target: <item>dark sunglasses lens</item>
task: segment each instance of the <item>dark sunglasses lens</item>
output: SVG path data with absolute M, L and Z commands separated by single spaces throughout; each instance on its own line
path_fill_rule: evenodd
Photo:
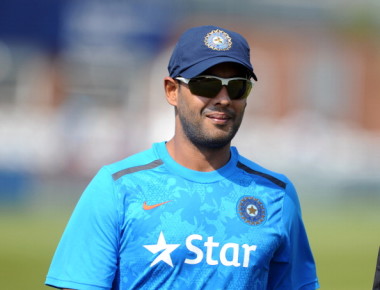
M 234 100 L 239 99 L 243 99 L 247 98 L 250 92 L 252 87 L 252 83 L 250 81 L 246 80 L 230 80 L 228 84 L 227 88 L 230 98 Z
M 192 94 L 209 98 L 212 98 L 216 96 L 220 91 L 222 87 L 222 84 L 220 80 L 212 78 L 205 78 L 199 77 L 201 78 L 195 78 L 190 80 L 188 84 L 190 90 Z
M 219 79 L 213 78 L 208 78 L 201 77 L 197 78 L 194 78 L 190 80 L 188 84 L 190 90 L 192 94 L 209 98 L 213 98 L 219 93 L 222 88 L 222 83 Z M 252 88 L 252 83 L 248 80 L 230 80 L 228 83 L 227 90 L 230 98 L 234 100 L 239 99 L 243 99 L 247 98 Z

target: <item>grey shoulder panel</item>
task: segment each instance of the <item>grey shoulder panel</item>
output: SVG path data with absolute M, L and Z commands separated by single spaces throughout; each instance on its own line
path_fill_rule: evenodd
M 159 159 L 156 160 L 151 162 L 147 164 L 143 165 L 136 166 L 124 169 L 112 174 L 112 177 L 115 181 L 121 177 L 128 174 L 134 173 L 139 171 L 152 169 L 159 166 L 163 164 L 163 161 Z
M 265 178 L 275 184 L 284 189 L 286 188 L 286 183 L 279 179 L 273 176 L 263 172 L 257 171 L 251 168 L 240 162 L 238 162 L 237 167 L 247 172 L 247 173 L 257 175 Z

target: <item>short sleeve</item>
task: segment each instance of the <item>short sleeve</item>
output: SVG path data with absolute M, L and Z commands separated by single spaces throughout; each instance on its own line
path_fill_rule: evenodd
M 286 195 L 284 196 L 282 217 L 283 227 L 282 242 L 272 259 L 270 265 L 268 281 L 268 289 L 298 290 L 311 290 L 318 289 L 319 285 L 316 273 L 316 268 L 301 215 L 300 205 L 297 194 L 293 185 L 289 181 L 286 188 Z
M 46 285 L 63 288 L 84 289 L 110 289 L 116 272 L 119 240 L 119 231 L 120 227 L 117 197 L 114 190 L 114 183 L 108 170 L 104 167 L 98 173 L 90 183 L 82 195 L 69 221 L 53 258 L 45 283 Z

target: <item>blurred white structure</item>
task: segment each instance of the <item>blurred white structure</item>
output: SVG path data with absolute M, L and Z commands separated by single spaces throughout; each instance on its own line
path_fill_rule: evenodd
M 129 23 L 120 10 L 112 20 L 112 13 L 122 7 L 127 15 L 135 15 L 126 2 L 113 3 L 103 14 L 101 1 L 95 1 L 91 10 L 85 10 L 91 1 L 81 3 L 78 10 L 68 10 L 71 21 L 65 26 L 67 49 L 54 60 L 28 47 L 15 51 L 14 47 L 0 43 L 0 170 L 25 171 L 34 176 L 56 178 L 66 177 L 89 178 L 102 166 L 149 147 L 151 143 L 170 139 L 174 130 L 174 110 L 164 101 L 163 78 L 168 74 L 166 69 L 173 45 L 180 33 L 189 26 L 211 23 L 237 30 L 246 36 L 252 47 L 252 60 L 259 79 L 250 96 L 244 122 L 234 142 L 242 153 L 268 168 L 296 176 L 298 180 L 317 183 L 321 180 L 344 186 L 350 183 L 376 184 L 376 189 L 380 188 L 380 131 L 379 102 L 380 47 L 376 32 L 380 25 L 379 17 L 373 17 L 379 7 L 378 2 L 370 1 L 366 5 L 353 2 L 344 6 L 338 1 L 309 2 L 295 1 L 284 3 L 275 0 L 262 3 L 255 1 L 222 2 L 209 0 L 192 2 L 178 13 L 175 26 L 168 21 L 158 28 L 140 17 L 136 17 L 144 26 Z M 152 46 L 139 51 L 138 41 L 125 46 L 125 36 L 146 36 L 146 44 L 159 34 L 166 41 L 158 47 Z M 154 15 L 154 9 L 150 9 L 149 15 Z

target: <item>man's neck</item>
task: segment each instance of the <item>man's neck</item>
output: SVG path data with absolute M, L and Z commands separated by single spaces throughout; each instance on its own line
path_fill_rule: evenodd
M 166 146 L 169 153 L 172 158 L 178 163 L 187 168 L 198 171 L 207 172 L 211 171 L 216 170 L 222 167 L 229 161 L 230 157 L 230 144 L 220 148 L 214 148 L 200 147 L 190 142 L 181 142 L 174 137 L 174 138 L 167 142 Z

